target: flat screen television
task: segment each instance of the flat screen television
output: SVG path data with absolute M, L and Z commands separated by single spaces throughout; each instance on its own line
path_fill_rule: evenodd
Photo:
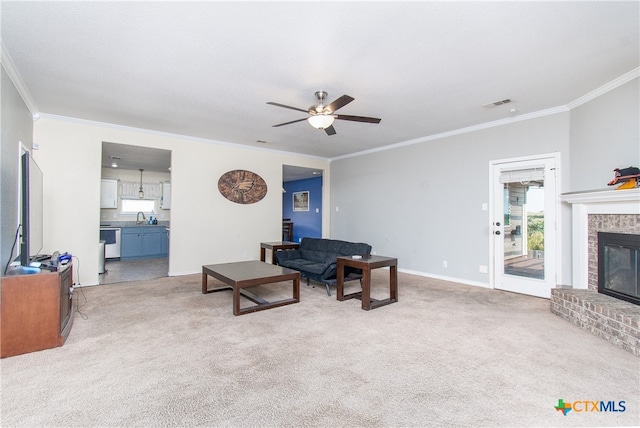
M 20 166 L 21 174 L 20 186 L 21 210 L 20 266 L 30 266 L 33 259 L 43 249 L 43 175 L 42 171 L 28 151 L 25 151 L 21 156 L 21 162 Z

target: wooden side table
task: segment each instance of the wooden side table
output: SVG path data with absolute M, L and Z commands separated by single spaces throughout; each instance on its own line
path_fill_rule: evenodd
M 362 300 L 362 310 L 368 310 L 393 303 L 398 301 L 397 266 L 397 258 L 383 256 L 373 255 L 366 258 L 356 259 L 346 256 L 337 257 L 337 300 L 342 301 L 353 298 L 357 298 Z M 371 299 L 370 295 L 371 277 L 371 270 L 382 267 L 390 267 L 390 298 L 381 300 Z M 362 291 L 344 295 L 344 269 L 346 266 L 362 270 Z
M 276 251 L 291 249 L 295 249 L 299 248 L 300 244 L 298 243 L 286 241 L 278 241 L 274 242 L 264 242 L 260 244 L 260 260 L 265 263 L 265 250 L 267 249 L 271 250 L 272 254 L 272 258 L 271 263 L 275 265 L 276 263 L 275 255 Z

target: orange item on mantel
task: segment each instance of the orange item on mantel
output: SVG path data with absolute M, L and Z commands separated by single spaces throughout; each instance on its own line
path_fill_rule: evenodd
M 637 182 L 637 178 L 632 178 L 622 184 L 615 189 L 615 190 L 632 189 L 638 187 Z

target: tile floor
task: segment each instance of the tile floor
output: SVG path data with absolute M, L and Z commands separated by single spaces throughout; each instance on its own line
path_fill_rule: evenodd
M 125 261 L 117 260 L 107 260 L 105 264 L 106 273 L 99 275 L 99 284 L 102 285 L 141 280 L 168 276 L 168 258 L 157 258 L 138 260 L 129 260 Z

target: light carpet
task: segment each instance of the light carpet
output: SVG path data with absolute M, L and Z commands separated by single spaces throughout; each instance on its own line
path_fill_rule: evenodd
M 336 301 L 334 288 L 329 299 L 323 286 L 309 287 L 301 284 L 301 303 L 233 317 L 231 291 L 202 295 L 200 274 L 84 288 L 74 295 L 75 320 L 65 346 L 1 360 L 1 426 L 47 427 L 52 426 L 200 426 L 223 427 L 267 426 L 352 427 L 424 427 L 631 426 L 640 424 L 640 359 L 550 313 L 548 300 L 410 275 L 399 274 L 399 302 L 370 311 L 360 310 L 360 300 Z M 554 409 L 560 399 L 570 403 L 581 401 L 624 401 L 625 412 L 569 412 L 566 416 Z M 290 296 L 290 282 L 252 289 L 269 299 Z M 373 271 L 374 297 L 388 297 L 388 270 Z M 218 282 L 210 277 L 210 288 Z

